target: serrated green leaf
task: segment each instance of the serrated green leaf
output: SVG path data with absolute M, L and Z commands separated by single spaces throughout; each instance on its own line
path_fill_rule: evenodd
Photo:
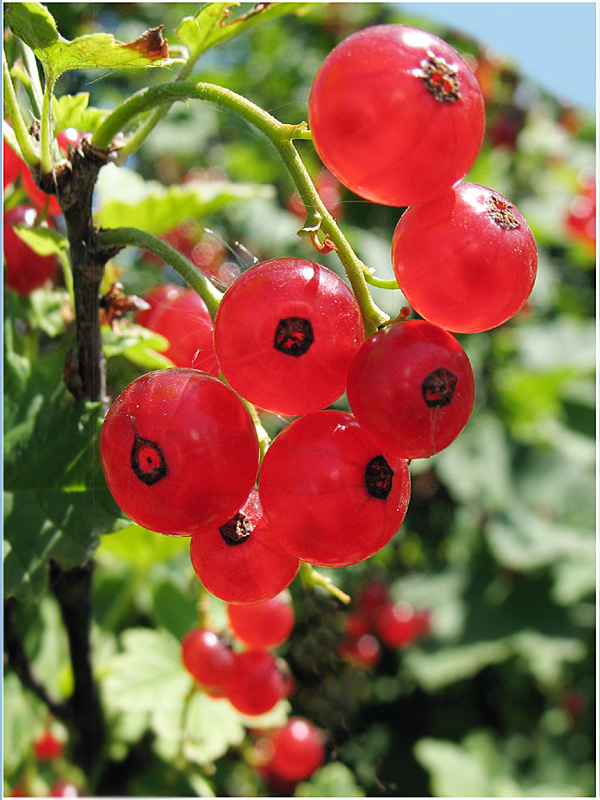
M 58 98 L 53 94 L 52 101 L 52 115 L 55 132 L 57 133 L 70 127 L 75 128 L 80 131 L 93 133 L 109 112 L 105 110 L 89 107 L 89 93 L 79 93 L 72 95 L 64 95 Z
M 340 762 L 335 762 L 326 765 L 316 772 L 309 781 L 299 783 L 295 791 L 295 796 L 300 797 L 365 797 L 366 793 L 356 782 L 354 775 L 348 767 Z
M 235 184 L 224 181 L 191 181 L 182 185 L 164 186 L 156 181 L 145 181 L 133 171 L 108 165 L 101 173 L 98 188 L 100 209 L 97 215 L 97 223 L 104 228 L 122 227 L 124 219 L 131 226 L 156 235 L 164 234 L 190 218 L 199 218 L 215 213 L 231 203 L 273 195 L 273 188 L 265 185 Z
M 5 539 L 9 545 L 4 564 L 4 587 L 6 596 L 15 595 L 21 598 L 37 599 L 44 589 L 46 581 L 46 560 L 52 556 L 68 569 L 83 562 L 94 553 L 100 532 L 113 530 L 125 521 L 106 487 L 97 447 L 101 410 L 100 405 L 74 401 L 59 381 L 65 352 L 57 351 L 48 357 L 35 359 L 24 384 L 9 383 L 10 393 L 5 394 L 4 473 L 4 513 Z
M 102 685 L 107 707 L 114 710 L 139 713 L 148 712 L 153 715 L 175 711 L 183 707 L 183 701 L 193 685 L 192 678 L 182 665 L 180 654 L 181 644 L 172 634 L 162 630 L 130 628 L 122 636 L 123 651 L 111 658 L 105 666 L 105 675 Z M 161 725 L 156 725 L 154 729 L 160 729 Z
M 190 60 L 194 61 L 205 51 L 228 40 L 258 24 L 268 21 L 285 14 L 301 13 L 311 5 L 307 3 L 295 3 L 295 2 L 259 4 L 244 14 L 233 16 L 230 9 L 238 7 L 242 4 L 236 1 L 224 3 L 206 3 L 195 16 L 184 18 L 177 29 L 176 33 L 181 43 L 185 45 L 190 51 Z
M 79 69 L 136 68 L 163 66 L 181 62 L 181 59 L 171 59 L 143 46 L 137 46 L 140 40 L 130 43 L 122 43 L 117 41 L 112 34 L 98 33 L 81 36 L 71 41 L 65 39 L 58 33 L 54 19 L 47 9 L 39 3 L 16 3 L 10 5 L 5 14 L 6 21 L 16 35 L 28 44 L 43 64 L 47 79 L 53 84 L 63 72 Z
M 183 751 L 186 758 L 191 762 L 202 765 L 209 764 L 226 753 L 230 747 L 235 747 L 241 744 L 244 738 L 245 730 L 238 715 L 227 699 L 218 699 L 212 698 L 202 692 L 196 692 L 191 698 L 188 705 L 185 720 Z

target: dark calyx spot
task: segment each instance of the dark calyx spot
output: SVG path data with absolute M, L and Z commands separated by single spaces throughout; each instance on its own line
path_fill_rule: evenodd
M 220 527 L 220 532 L 223 539 L 228 545 L 237 545 L 247 541 L 251 534 L 254 526 L 248 517 L 239 511 L 231 520 Z
M 394 472 L 384 457 L 380 455 L 373 458 L 367 465 L 365 471 L 365 485 L 368 493 L 373 497 L 386 500 L 391 490 Z
M 313 328 L 309 320 L 298 317 L 290 317 L 285 319 L 280 320 L 275 333 L 274 344 L 275 349 L 285 354 L 296 357 L 300 357 L 308 351 L 314 340 Z
M 449 370 L 442 367 L 430 373 L 422 382 L 422 391 L 425 402 L 428 406 L 434 408 L 444 406 L 451 403 L 457 382 L 457 376 Z
M 461 98 L 460 83 L 458 76 L 457 70 L 449 65 L 443 58 L 434 56 L 432 53 L 429 57 L 421 62 L 422 76 L 426 87 L 438 102 L 450 102 L 452 103 Z
M 148 486 L 154 485 L 167 474 L 167 465 L 163 454 L 159 446 L 154 442 L 139 436 L 136 431 L 133 446 L 131 452 L 131 466 L 138 479 Z
M 488 197 L 487 204 L 488 212 L 496 224 L 507 229 L 514 229 L 520 227 L 519 222 L 514 212 L 514 207 L 507 201 L 497 195 L 493 194 Z

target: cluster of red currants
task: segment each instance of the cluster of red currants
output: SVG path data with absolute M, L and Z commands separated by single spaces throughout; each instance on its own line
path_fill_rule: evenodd
M 264 602 L 251 605 L 231 604 L 227 606 L 228 630 L 222 633 L 206 625 L 197 626 L 187 633 L 182 642 L 182 662 L 201 689 L 214 697 L 227 698 L 234 708 L 246 715 L 255 716 L 267 713 L 282 699 L 289 696 L 293 690 L 293 682 L 286 663 L 272 651 L 287 640 L 294 626 L 295 616 L 289 597 L 284 592 Z
M 45 796 L 50 797 L 77 797 L 81 795 L 81 791 L 72 780 L 62 777 L 58 777 L 58 773 L 63 770 L 64 747 L 62 741 L 57 737 L 52 729 L 48 726 L 33 742 L 33 755 L 38 767 L 42 767 L 42 778 L 38 784 L 38 780 L 31 780 L 31 776 L 26 774 L 17 786 L 12 789 L 7 796 L 16 797 Z M 43 782 L 47 782 L 49 787 L 46 792 L 43 792 Z
M 407 602 L 392 600 L 386 581 L 369 581 L 359 591 L 356 598 L 356 607 L 344 617 L 343 637 L 339 647 L 339 653 L 357 666 L 373 669 L 379 662 L 383 653 L 382 645 L 394 649 L 403 649 L 430 633 L 430 612 L 426 609 L 417 609 Z
M 257 264 L 243 272 L 224 293 L 213 323 L 204 305 L 187 290 L 159 288 L 144 324 L 171 337 L 173 361 L 181 367 L 144 375 L 125 389 L 113 404 L 102 429 L 101 452 L 108 485 L 121 508 L 142 526 L 170 535 L 190 535 L 192 565 L 207 590 L 229 603 L 256 603 L 278 594 L 293 580 L 301 562 L 337 568 L 364 560 L 388 544 L 403 522 L 410 498 L 409 461 L 430 456 L 448 446 L 466 426 L 474 406 L 474 376 L 468 357 L 454 334 L 487 330 L 502 324 L 523 306 L 533 287 L 537 265 L 536 245 L 528 225 L 517 209 L 496 191 L 462 181 L 480 150 L 484 132 L 484 102 L 470 66 L 447 44 L 429 33 L 399 25 L 382 25 L 353 34 L 330 53 L 316 76 L 308 106 L 314 144 L 327 169 L 345 186 L 372 202 L 410 207 L 403 213 L 392 239 L 392 262 L 402 292 L 422 319 L 397 319 L 366 339 L 360 305 L 347 284 L 328 268 L 307 259 L 279 258 Z M 278 433 L 261 460 L 252 407 L 294 419 Z M 195 310 L 181 316 L 178 334 L 166 330 L 176 308 Z M 329 407 L 346 394 L 350 411 Z M 180 359 L 175 340 L 193 342 Z M 191 322 L 194 313 L 202 320 L 197 330 Z

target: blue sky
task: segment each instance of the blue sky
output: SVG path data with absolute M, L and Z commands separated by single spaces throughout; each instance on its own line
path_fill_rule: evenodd
M 553 92 L 564 101 L 591 111 L 595 111 L 597 98 L 596 80 L 597 66 L 597 2 L 525 2 L 508 0 L 504 2 L 434 2 L 396 3 L 399 8 L 407 13 L 420 15 L 469 33 L 501 55 L 507 56 L 516 62 L 523 73 Z

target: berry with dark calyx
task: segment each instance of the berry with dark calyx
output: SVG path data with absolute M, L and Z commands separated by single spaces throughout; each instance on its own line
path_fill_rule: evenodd
M 468 65 L 450 45 L 428 32 L 397 24 L 371 26 L 347 37 L 327 56 L 314 81 L 309 100 L 309 120 L 315 146 L 324 164 L 344 185 L 363 198 L 385 205 L 406 206 L 424 202 L 449 188 L 465 176 L 475 161 L 482 144 L 485 125 L 484 101 L 476 78 Z
M 213 323 L 207 307 L 203 299 L 193 289 L 185 289 L 169 284 L 152 289 L 143 299 L 151 305 L 151 309 L 142 311 L 136 317 L 136 322 L 163 336 L 169 341 L 170 345 L 163 354 L 179 367 L 193 367 L 218 377 L 219 371 L 213 344 Z
M 120 508 L 141 526 L 164 534 L 187 535 L 208 525 L 223 525 L 241 507 L 254 485 L 258 471 L 259 448 L 254 424 L 239 397 L 218 379 L 199 370 L 174 368 L 148 373 L 135 380 L 116 398 L 103 424 L 100 440 L 101 460 L 109 489 Z
M 498 326 L 512 317 L 523 307 L 533 288 L 537 270 L 537 249 L 533 235 L 526 221 L 514 205 L 496 191 L 464 181 L 433 200 L 408 209 L 397 224 L 392 241 L 392 260 L 397 281 L 408 302 L 419 315 L 447 330 L 460 333 L 482 332 Z
M 187 633 L 181 643 L 181 655 L 183 664 L 196 682 L 210 690 L 215 689 L 224 691 L 231 679 L 235 668 L 236 652 L 216 632 L 204 627 L 196 627 Z
M 360 309 L 349 287 L 332 271 L 312 261 L 294 258 L 281 258 L 264 262 L 248 269 L 226 291 L 215 317 L 214 338 L 217 357 L 223 374 L 234 390 L 261 409 L 284 415 L 296 416 L 323 409 L 343 395 L 349 363 L 364 339 L 364 331 Z
M 300 565 L 299 560 L 284 549 L 275 537 L 264 517 L 257 490 L 253 489 L 240 510 L 222 525 L 214 525 L 193 533 L 190 544 L 190 555 L 193 567 L 200 581 L 209 592 L 225 602 L 234 604 L 263 603 L 279 594 L 288 587 L 296 575 Z
M 325 758 L 325 739 L 322 731 L 306 718 L 292 715 L 288 720 L 285 725 L 271 733 L 268 737 L 265 749 L 266 758 L 264 765 L 268 773 L 273 773 L 284 779 L 295 782 L 308 779 L 318 769 L 323 765 Z
M 23 296 L 29 295 L 33 291 L 42 287 L 53 277 L 58 265 L 58 261 L 55 255 L 39 255 L 21 238 L 13 227 L 21 224 L 27 228 L 37 227 L 38 213 L 33 207 L 26 205 L 20 205 L 4 212 L 4 240 L 5 280 L 7 288 Z
M 417 639 L 429 632 L 429 614 L 424 611 L 418 611 L 406 602 L 392 602 L 382 605 L 376 612 L 374 623 L 376 633 L 383 642 L 393 648 L 405 647 L 411 644 Z
M 381 449 L 384 455 L 411 459 L 428 457 L 448 446 L 465 427 L 472 413 L 474 401 L 474 375 L 467 354 L 452 334 L 424 320 L 410 320 L 391 324 L 368 339 L 360 349 L 349 370 L 347 393 L 350 408 L 363 429 Z
M 279 661 L 270 651 L 250 649 L 238 653 L 233 675 L 227 687 L 227 696 L 232 705 L 243 714 L 257 716 L 268 712 L 282 699 L 288 695 L 288 682 L 280 667 Z
M 227 608 L 227 614 L 231 630 L 235 637 L 241 641 L 247 646 L 256 649 L 269 649 L 277 647 L 287 640 L 290 635 L 294 625 L 295 617 L 294 610 L 288 593 L 282 593 L 264 602 L 249 605 L 229 604 Z
M 399 529 L 407 510 L 410 494 L 410 477 L 405 459 L 386 459 L 364 432 L 351 414 L 335 410 L 324 410 L 296 419 L 276 436 L 263 460 L 259 484 L 259 491 L 267 520 L 281 545 L 303 561 L 322 566 L 344 566 L 364 560 L 385 546 Z

